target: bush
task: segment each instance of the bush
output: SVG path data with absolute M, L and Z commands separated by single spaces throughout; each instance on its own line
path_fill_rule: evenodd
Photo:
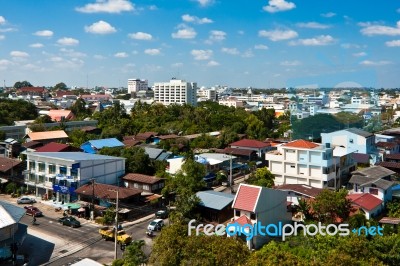
M 17 185 L 15 183 L 11 182 L 12 183 L 8 183 L 5 188 L 5 193 L 7 194 L 11 194 L 17 191 Z

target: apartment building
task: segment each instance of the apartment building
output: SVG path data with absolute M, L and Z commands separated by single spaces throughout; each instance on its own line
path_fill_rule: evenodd
M 328 145 L 319 144 L 300 139 L 282 145 L 277 147 L 277 150 L 271 151 L 265 154 L 268 168 L 275 177 L 275 185 L 290 184 L 303 184 L 318 188 L 333 187 L 336 174 L 335 169 L 335 164 L 333 156 L 333 149 Z
M 195 106 L 197 105 L 197 83 L 191 82 L 187 82 L 183 80 L 172 79 L 168 82 L 164 82 L 154 83 L 154 101 L 164 104 L 162 105 L 179 104 L 187 104 Z
M 230 107 L 235 107 L 235 108 L 239 107 L 243 107 L 244 106 L 244 102 L 240 100 L 236 100 L 238 99 L 235 97 L 228 97 L 227 99 L 221 100 L 218 101 L 219 104 L 222 105 Z
M 147 91 L 148 89 L 148 80 L 142 79 L 128 79 L 128 93 L 136 93 L 140 91 Z
M 95 182 L 106 184 L 118 184 L 118 178 L 125 174 L 125 158 L 85 153 L 81 152 L 27 152 L 27 170 L 24 171 L 25 177 L 25 182 L 28 190 L 34 190 L 37 196 L 42 196 L 46 193 L 49 199 L 53 197 L 58 201 L 70 202 L 77 199 L 75 191 L 77 188 L 88 183 L 91 179 L 95 179 Z

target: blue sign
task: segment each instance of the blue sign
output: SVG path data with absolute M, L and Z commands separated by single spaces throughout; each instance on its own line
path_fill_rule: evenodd
M 73 194 L 75 193 L 75 189 L 74 187 L 70 187 L 59 185 L 53 185 L 53 190 L 54 192 L 58 192 L 62 194 Z

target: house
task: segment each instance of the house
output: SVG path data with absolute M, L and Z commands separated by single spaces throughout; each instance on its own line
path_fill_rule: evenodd
M 117 139 L 115 138 L 109 138 L 107 139 L 102 139 L 94 140 L 90 140 L 82 144 L 80 148 L 85 152 L 88 153 L 95 154 L 101 149 L 105 147 L 113 148 L 114 147 L 124 147 L 124 144 Z
M 256 151 L 252 150 L 237 148 L 230 148 L 228 147 L 224 149 L 218 149 L 214 152 L 221 153 L 228 155 L 233 155 L 238 158 L 238 161 L 247 162 L 256 160 L 258 156 Z
M 44 144 L 46 145 L 40 147 L 35 150 L 37 152 L 78 152 L 82 151 L 81 149 L 65 144 L 55 142 L 51 142 L 47 144 Z
M 243 226 L 247 224 L 253 225 L 260 222 L 264 227 L 270 224 L 278 225 L 281 221 L 282 224 L 290 223 L 291 219 L 291 213 L 287 211 L 287 192 L 262 187 L 244 184 L 240 184 L 240 185 L 234 199 L 232 206 L 234 210 L 234 216 L 232 220 L 229 224 L 236 224 Z M 259 235 L 255 236 L 250 240 L 245 240 L 245 236 L 241 235 L 244 239 L 249 249 L 258 249 L 269 240 L 267 237 Z
M 195 194 L 200 200 L 198 207 L 199 212 L 201 217 L 205 220 L 211 222 L 221 223 L 221 224 L 225 222 L 232 217 L 232 203 L 234 199 L 234 195 L 222 192 L 219 192 L 211 190 L 205 191 L 200 191 Z
M 47 98 L 47 97 L 49 94 L 47 89 L 43 87 L 23 87 L 18 89 L 17 88 L 16 94 L 17 92 L 17 95 L 34 97 L 35 96 L 42 98 Z
M 396 142 L 377 142 L 376 145 L 378 152 L 381 154 L 382 158 L 384 154 L 394 154 L 399 153 L 399 144 Z
M 93 179 L 98 183 L 109 184 L 117 184 L 120 177 L 125 174 L 125 158 L 101 155 L 79 152 L 27 152 L 27 169 L 24 173 L 25 177 L 25 184 L 29 190 L 34 190 L 36 196 L 41 196 L 46 194 L 48 198 L 53 198 L 59 202 L 71 202 L 77 199 L 75 191 L 78 187 L 88 182 Z
M 166 140 L 174 140 L 180 138 L 181 138 L 181 137 L 175 134 L 171 134 L 167 135 L 158 135 L 153 138 L 153 140 L 155 144 L 159 144 L 161 142 L 159 141 Z
M 344 148 L 351 152 L 355 152 L 370 155 L 372 165 L 379 161 L 379 155 L 377 150 L 375 146 L 375 138 L 374 134 L 355 128 L 350 128 L 346 129 L 328 133 L 321 133 L 321 143 L 325 144 L 326 143 L 330 144 L 333 147 L 339 146 Z
M 11 180 L 15 182 L 21 181 L 19 183 L 23 182 L 23 179 L 19 180 L 19 176 L 20 178 L 22 173 L 23 168 L 22 161 L 15 159 L 0 157 L 0 178 Z
M 293 205 L 297 205 L 299 204 L 299 200 L 304 199 L 313 199 L 323 191 L 323 189 L 299 184 L 283 184 L 285 185 L 276 186 L 275 189 L 287 192 L 287 202 Z
M 354 207 L 362 210 L 366 217 L 366 219 L 370 219 L 375 217 L 377 216 L 382 212 L 383 208 L 383 201 L 372 195 L 368 193 L 354 193 L 353 194 L 349 194 L 346 198 L 350 200 L 352 206 Z
M 133 138 L 138 141 L 140 141 L 147 144 L 153 142 L 153 138 L 159 133 L 153 132 L 143 132 L 145 133 L 140 133 L 136 134 Z
M 244 165 L 240 164 L 236 164 L 236 156 L 222 154 L 216 153 L 200 153 L 202 154 L 195 155 L 194 158 L 195 161 L 202 164 L 206 167 L 206 171 L 208 172 L 212 172 L 214 173 L 220 170 L 225 170 L 229 171 L 230 170 L 230 166 L 232 163 L 232 169 L 236 169 L 241 167 Z
M 18 243 L 22 243 L 27 233 L 27 229 L 25 225 L 20 224 L 20 221 L 25 215 L 26 210 L 25 209 L 11 204 L 4 201 L 0 201 L 0 262 L 7 260 L 13 257 L 13 251 L 11 247 L 12 246 Z
M 395 174 L 395 172 L 384 167 L 380 166 L 374 166 L 359 170 L 353 172 L 349 183 L 353 185 L 353 193 L 368 193 L 383 201 L 385 203 L 392 200 L 392 187 L 394 186 L 394 182 L 391 179 L 391 175 Z
M 268 168 L 275 177 L 275 185 L 292 184 L 302 184 L 318 188 L 334 187 L 336 178 L 335 161 L 333 154 L 333 149 L 329 146 L 300 139 L 294 141 L 279 145 L 276 150 L 266 153 L 265 158 Z
M 128 173 L 128 174 L 122 177 L 122 179 L 124 182 L 125 187 L 131 188 L 135 188 L 140 189 L 146 192 L 153 193 L 159 193 L 165 185 L 165 180 L 152 176 L 142 174 L 134 173 Z
M 21 150 L 21 143 L 16 140 L 11 138 L 8 138 L 3 141 L 0 142 L 0 157 L 14 158 L 18 156 Z
M 34 132 L 28 133 L 27 137 L 26 142 L 33 141 L 39 142 L 45 144 L 52 142 L 55 142 L 64 143 L 68 140 L 68 136 L 64 130 L 54 130 L 56 131 L 52 131 Z
M 139 141 L 132 139 L 125 139 L 124 137 L 123 143 L 127 148 L 130 147 L 139 146 L 137 145 L 141 144 L 141 141 Z
M 268 151 L 272 149 L 270 143 L 266 143 L 256 140 L 246 139 L 242 139 L 240 140 L 229 144 L 230 148 L 238 149 L 251 150 L 256 152 L 259 158 L 264 158 L 264 154 Z
M 80 130 L 86 133 L 91 134 L 100 135 L 101 133 L 101 129 L 95 126 L 83 126 L 85 127 L 81 127 Z
M 170 158 L 165 161 L 167 161 L 166 172 L 169 174 L 173 175 L 180 171 L 181 167 L 185 160 L 185 157 L 181 156 L 175 156 L 172 158 Z
M 66 121 L 71 120 L 75 118 L 75 116 L 72 112 L 71 110 L 62 110 L 52 109 L 48 111 L 48 116 L 50 116 L 52 120 L 58 122 L 62 121 Z
M 172 153 L 170 152 L 166 152 L 166 151 L 162 149 L 145 146 L 141 146 L 144 148 L 145 152 L 149 157 L 152 160 L 164 161 L 171 157 L 172 155 Z

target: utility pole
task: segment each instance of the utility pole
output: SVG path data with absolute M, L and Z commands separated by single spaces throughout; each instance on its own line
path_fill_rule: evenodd
M 233 188 L 232 184 L 233 186 L 232 182 L 233 184 L 232 169 L 232 153 L 230 153 L 230 170 L 229 183 L 231 190 L 231 192 L 233 192 Z
M 109 189 L 109 191 L 117 192 L 116 193 L 116 206 L 115 213 L 116 211 L 115 222 L 115 230 L 114 228 L 115 236 L 115 243 L 114 252 L 115 252 L 114 256 L 114 260 L 118 259 L 117 258 L 117 245 L 118 227 L 118 212 L 119 204 L 118 206 L 119 198 L 119 189 L 113 190 L 115 189 Z
M 92 195 L 91 204 L 91 208 L 90 219 L 93 220 L 94 220 L 94 197 L 95 193 L 94 190 L 95 192 L 94 185 L 94 178 L 92 178 Z

